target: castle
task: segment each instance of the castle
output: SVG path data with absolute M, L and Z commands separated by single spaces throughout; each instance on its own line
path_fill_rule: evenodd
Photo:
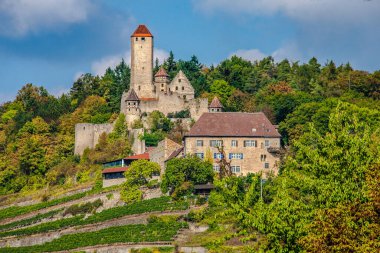
M 153 36 L 145 25 L 139 25 L 131 36 L 131 68 L 130 89 L 124 92 L 121 99 L 121 105 L 120 112 L 125 114 L 128 126 L 131 130 L 131 134 L 136 137 L 142 133 L 143 129 L 131 129 L 132 124 L 143 117 L 156 110 L 160 111 L 166 115 L 184 110 L 189 110 L 191 117 L 196 121 L 203 113 L 208 112 L 208 99 L 194 98 L 194 89 L 184 73 L 181 71 L 171 80 L 163 67 L 153 76 Z M 99 136 L 104 132 L 109 134 L 113 129 L 113 124 L 94 124 L 82 123 L 75 126 L 75 154 L 82 154 L 85 148 L 94 148 L 98 141 Z M 132 147 L 133 153 L 144 153 L 145 145 L 138 138 L 134 138 L 135 142 Z

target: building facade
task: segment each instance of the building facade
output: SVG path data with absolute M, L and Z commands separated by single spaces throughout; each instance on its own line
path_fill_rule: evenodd
M 230 162 L 232 172 L 238 175 L 245 175 L 249 173 L 254 173 L 263 172 L 265 176 L 270 173 L 277 174 L 279 162 L 280 140 L 281 136 L 276 129 L 262 112 L 254 113 L 230 112 L 213 112 L 203 114 L 190 130 L 188 134 L 184 136 L 184 154 L 194 154 L 203 159 L 212 159 L 215 172 L 219 170 L 219 162 L 223 155 L 218 147 L 223 147 L 226 160 Z

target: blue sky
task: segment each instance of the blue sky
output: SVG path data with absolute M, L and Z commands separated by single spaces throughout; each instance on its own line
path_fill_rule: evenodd
M 0 0 L 0 103 L 14 98 L 20 88 L 27 83 L 44 86 L 53 94 L 58 95 L 68 91 L 76 77 L 87 72 L 101 75 L 107 66 L 114 66 L 123 58 L 129 61 L 129 37 L 138 24 L 146 24 L 155 37 L 155 55 L 161 60 L 167 57 L 169 50 L 173 51 L 177 59 L 188 59 L 195 54 L 202 63 L 209 65 L 218 63 L 234 54 L 249 60 L 255 60 L 271 55 L 278 61 L 285 58 L 303 62 L 315 55 L 323 65 L 330 58 L 339 64 L 349 62 L 356 68 L 371 71 L 380 69 L 380 1 L 376 0 L 190 0 L 22 0 Z

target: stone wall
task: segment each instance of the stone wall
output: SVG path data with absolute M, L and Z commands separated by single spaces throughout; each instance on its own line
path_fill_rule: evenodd
M 103 177 L 103 188 L 110 187 L 110 186 L 119 185 L 125 182 L 126 180 L 125 178 L 121 178 L 109 179 L 104 179 Z
M 108 134 L 112 132 L 113 128 L 113 124 L 108 123 L 104 124 L 97 124 L 83 123 L 79 123 L 81 124 L 76 124 L 75 129 L 75 146 L 74 153 L 78 155 L 82 155 L 84 150 L 87 148 L 94 148 L 98 142 L 98 140 L 101 134 L 104 133 Z
M 218 148 L 210 146 L 210 140 L 222 140 L 227 160 L 229 160 L 229 153 L 243 153 L 243 159 L 231 159 L 231 166 L 241 166 L 241 174 L 245 175 L 249 173 L 256 173 L 261 171 L 265 174 L 272 172 L 277 175 L 278 169 L 279 157 L 273 153 L 270 153 L 265 145 L 265 140 L 269 141 L 269 146 L 271 147 L 280 148 L 280 138 L 276 138 L 234 137 L 185 137 L 185 154 L 203 153 L 205 159 L 207 153 L 210 152 L 213 159 L 214 153 L 218 153 Z M 244 140 L 257 140 L 257 147 L 244 147 Z M 235 147 L 231 146 L 231 140 L 237 140 L 237 146 Z M 197 146 L 197 140 L 203 140 L 203 146 Z M 261 155 L 265 155 L 265 161 L 261 159 Z M 265 168 L 265 163 L 269 163 L 269 168 Z M 214 165 L 216 165 L 216 161 L 214 161 Z
M 181 147 L 181 145 L 167 138 L 165 138 L 165 139 L 158 143 L 157 147 L 149 152 L 150 157 L 150 161 L 155 162 L 159 164 L 161 168 L 161 175 L 163 175 L 165 168 L 165 160 L 176 150 Z
M 103 133 L 110 134 L 113 130 L 113 124 L 98 124 L 80 123 L 75 126 L 75 148 L 74 153 L 78 155 L 82 155 L 84 150 L 87 148 L 93 149 L 98 144 L 99 136 Z M 143 134 L 143 129 L 131 129 L 129 133 L 130 140 L 133 140 L 132 147 L 132 152 L 136 154 L 140 154 L 145 152 L 145 141 L 143 141 L 138 138 L 140 134 Z
M 168 85 L 168 91 L 174 93 L 174 95 L 177 95 L 185 100 L 189 100 L 194 99 L 194 89 L 184 73 L 180 70 L 177 75 L 173 78 L 172 82 Z

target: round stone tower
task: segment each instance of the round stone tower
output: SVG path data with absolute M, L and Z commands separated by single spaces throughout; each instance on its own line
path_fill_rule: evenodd
M 208 108 L 209 110 L 209 112 L 222 112 L 223 110 L 223 106 L 219 100 L 218 97 L 215 96 L 210 104 Z
M 127 121 L 129 128 L 131 125 L 135 120 L 140 119 L 141 112 L 140 107 L 140 100 L 137 95 L 133 88 L 131 88 L 128 93 L 125 100 L 125 109 L 126 123 Z
M 153 80 L 153 36 L 145 25 L 139 25 L 135 32 L 131 36 L 131 78 L 130 87 L 134 89 L 137 94 L 139 98 L 156 98 L 155 94 Z
M 169 76 L 163 67 L 161 67 L 157 73 L 155 75 L 155 82 L 156 90 L 159 91 L 167 93 L 168 85 L 170 82 Z

